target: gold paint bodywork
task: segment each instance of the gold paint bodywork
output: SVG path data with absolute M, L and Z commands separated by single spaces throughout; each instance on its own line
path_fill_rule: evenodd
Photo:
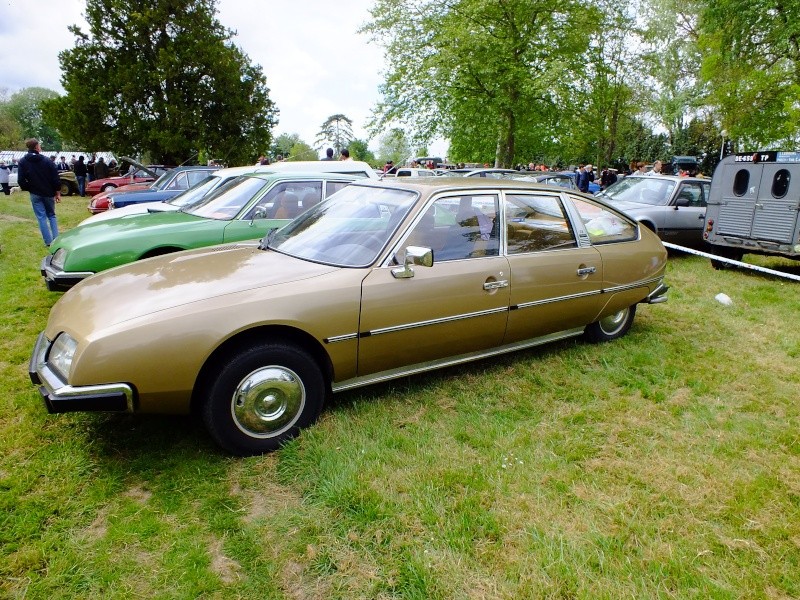
M 513 181 L 442 178 L 425 178 L 419 180 L 353 184 L 414 190 L 420 197 L 396 234 L 371 266 L 356 269 L 331 266 L 259 249 L 255 244 L 234 244 L 178 253 L 137 262 L 89 277 L 64 295 L 53 308 L 44 335 L 51 342 L 63 331 L 79 342 L 67 384 L 75 388 L 125 382 L 134 390 L 133 411 L 155 413 L 187 413 L 199 374 L 213 357 L 234 352 L 237 337 L 250 335 L 302 344 L 316 357 L 334 390 L 380 379 L 380 375 L 418 371 L 458 355 L 477 357 L 500 348 L 514 349 L 527 340 L 567 330 L 579 331 L 588 323 L 644 300 L 662 283 L 667 254 L 658 238 L 645 228 L 639 229 L 637 240 L 506 256 L 504 238 L 499 255 L 435 263 L 432 267 L 413 266 L 414 277 L 396 279 L 394 258 L 408 232 L 432 200 L 444 194 L 526 189 L 553 192 L 552 188 Z M 580 274 L 580 268 L 594 267 L 592 274 Z

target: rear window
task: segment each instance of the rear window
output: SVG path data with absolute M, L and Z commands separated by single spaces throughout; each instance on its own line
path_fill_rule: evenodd
M 749 181 L 750 175 L 748 169 L 741 169 L 735 174 L 733 185 L 733 194 L 740 197 L 746 195 L 749 185 Z

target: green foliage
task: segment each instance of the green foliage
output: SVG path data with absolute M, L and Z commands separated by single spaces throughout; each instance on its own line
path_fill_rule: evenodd
M 21 90 L 11 95 L 7 101 L 0 102 L 0 135 L 8 139 L 10 143 L 1 147 L 24 149 L 24 139 L 37 137 L 45 151 L 58 151 L 62 149 L 62 137 L 57 130 L 48 123 L 43 117 L 43 106 L 49 101 L 59 97 L 57 92 L 42 87 L 30 87 Z M 18 139 L 14 139 L 15 135 L 19 135 Z
M 348 149 L 352 159 L 357 160 L 364 161 L 374 166 L 378 162 L 373 152 L 370 150 L 366 141 L 357 139 L 352 139 L 349 144 Z
M 783 147 L 794 147 L 800 138 L 800 43 L 800 4 L 796 2 L 777 2 L 773 0 L 719 0 L 709 3 L 701 15 L 699 45 L 703 52 L 702 77 L 709 86 L 709 101 L 719 112 L 722 126 L 732 138 L 739 140 L 748 148 Z
M 565 107 L 559 103 L 559 91 L 569 84 L 597 21 L 597 11 L 581 2 L 548 0 L 461 0 L 445 3 L 428 0 L 416 3 L 413 11 L 401 0 L 379 0 L 371 12 L 373 19 L 365 28 L 393 59 L 382 88 L 383 102 L 377 107 L 373 127 L 378 128 L 397 122 L 408 125 L 423 142 L 438 134 L 451 140 L 451 160 L 490 161 L 501 166 L 510 166 L 518 156 L 517 139 L 522 131 L 531 132 L 523 152 L 542 151 L 549 145 L 532 143 L 531 125 L 545 124 L 538 132 L 538 139 L 547 139 L 549 117 Z
M 352 129 L 352 120 L 343 114 L 335 114 L 328 117 L 322 125 L 315 141 L 315 147 L 320 150 L 324 150 L 328 147 L 333 147 L 337 156 L 343 148 L 347 148 L 354 137 Z
M 298 140 L 290 149 L 287 160 L 296 161 L 312 161 L 318 159 L 318 154 L 311 146 L 304 142 Z
M 113 148 L 120 154 L 147 154 L 154 160 L 167 164 L 179 164 L 202 151 L 232 164 L 250 163 L 269 144 L 276 114 L 261 68 L 250 63 L 248 57 L 230 41 L 232 34 L 215 19 L 216 0 L 176 0 L 169 2 L 146 2 L 142 0 L 87 0 L 86 16 L 89 28 L 85 33 L 75 26 L 70 29 L 76 37 L 76 46 L 59 54 L 65 96 L 46 103 L 44 109 L 46 118 L 68 137 L 86 148 Z
M 404 130 L 399 128 L 393 128 L 385 134 L 380 137 L 378 141 L 377 159 L 380 164 L 384 164 L 391 159 L 397 165 L 402 165 L 409 158 L 411 151 L 411 147 L 409 143 Z
M 269 156 L 274 157 L 280 155 L 284 157 L 289 157 L 292 153 L 291 151 L 295 144 L 301 141 L 299 134 L 295 133 L 291 134 L 283 133 L 275 138 L 269 150 Z

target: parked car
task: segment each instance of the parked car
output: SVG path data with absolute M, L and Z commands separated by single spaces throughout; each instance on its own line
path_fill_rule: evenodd
M 93 196 L 103 191 L 109 191 L 117 188 L 121 186 L 133 183 L 149 183 L 155 180 L 163 174 L 170 168 L 162 165 L 149 165 L 145 168 L 139 168 L 129 174 L 103 178 L 93 180 L 86 183 L 85 192 L 88 195 Z
M 511 179 L 523 181 L 530 181 L 559 187 L 570 190 L 577 190 L 577 186 L 574 178 L 564 174 L 556 172 L 516 172 L 512 174 L 504 174 L 502 178 L 507 179 Z
M 199 413 L 212 437 L 231 454 L 250 454 L 273 450 L 315 421 L 330 393 L 580 335 L 593 342 L 614 340 L 630 330 L 638 304 L 665 301 L 666 250 L 653 232 L 600 201 L 547 186 L 507 180 L 454 178 L 410 178 L 381 181 L 357 180 L 259 243 L 231 244 L 173 254 L 131 264 L 89 277 L 59 299 L 33 349 L 29 372 L 49 411 L 115 411 L 141 413 Z
M 637 220 L 659 235 L 662 240 L 689 247 L 701 247 L 705 245 L 702 237 L 707 203 L 710 193 L 711 181 L 707 179 L 661 175 L 634 176 L 621 179 L 596 195 Z
M 204 166 L 181 166 L 166 171 L 156 180 L 149 184 L 135 183 L 99 193 L 92 198 L 87 209 L 93 214 L 137 203 L 152 202 L 162 202 L 171 198 L 206 178 L 219 168 Z
M 601 191 L 601 186 L 595 181 L 599 181 L 599 176 L 596 180 L 589 183 L 588 192 L 594 195 Z M 557 173 L 562 176 L 569 177 L 573 182 L 576 190 L 577 188 L 577 173 L 573 171 L 565 171 Z
M 192 203 L 215 189 L 224 182 L 241 175 L 252 173 L 262 173 L 304 171 L 295 167 L 295 164 L 305 168 L 306 172 L 323 173 L 335 173 L 350 176 L 377 179 L 378 175 L 368 173 L 369 167 L 366 162 L 354 161 L 297 161 L 277 164 L 289 166 L 264 165 L 226 168 L 218 170 L 211 174 L 210 179 L 187 190 L 164 202 L 151 202 L 117 208 L 112 211 L 104 211 L 82 221 L 80 225 L 135 214 L 145 214 L 149 212 L 173 211 Z
M 270 229 L 283 224 L 314 204 L 356 179 L 349 175 L 288 173 L 270 174 L 242 175 L 224 184 L 197 202 L 177 211 L 154 212 L 79 226 L 57 237 L 50 246 L 50 253 L 42 261 L 41 272 L 50 291 L 64 291 L 92 274 L 126 263 L 172 252 L 227 242 L 258 239 Z
M 397 167 L 394 173 L 383 175 L 386 177 L 432 177 L 437 175 L 433 170 L 424 168 Z
M 460 169 L 451 169 L 444 175 L 449 176 L 476 177 L 489 178 L 502 178 L 503 175 L 510 174 L 519 174 L 520 172 L 514 169 L 492 168 L 462 168 Z

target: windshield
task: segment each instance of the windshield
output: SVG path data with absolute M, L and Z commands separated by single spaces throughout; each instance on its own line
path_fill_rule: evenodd
M 172 169 L 161 174 L 156 181 L 151 184 L 151 189 L 157 190 L 161 190 L 167 183 L 171 179 L 172 175 Z
M 626 177 L 609 187 L 597 195 L 609 202 L 629 202 L 660 206 L 667 205 L 672 192 L 675 187 L 675 181 L 654 177 L 646 176 L 644 177 Z
M 219 185 L 224 179 L 219 177 L 208 176 L 189 188 L 165 202 L 174 206 L 180 207 L 187 206 L 197 201 Z
M 269 184 L 259 177 L 241 176 L 231 180 L 196 202 L 181 209 L 184 212 L 197 216 L 221 220 L 233 220 L 251 200 L 263 189 Z
M 350 267 L 366 266 L 373 263 L 417 198 L 417 194 L 407 190 L 376 188 L 351 184 L 296 219 L 275 233 L 267 246 L 271 249 L 300 258 L 337 266 Z

